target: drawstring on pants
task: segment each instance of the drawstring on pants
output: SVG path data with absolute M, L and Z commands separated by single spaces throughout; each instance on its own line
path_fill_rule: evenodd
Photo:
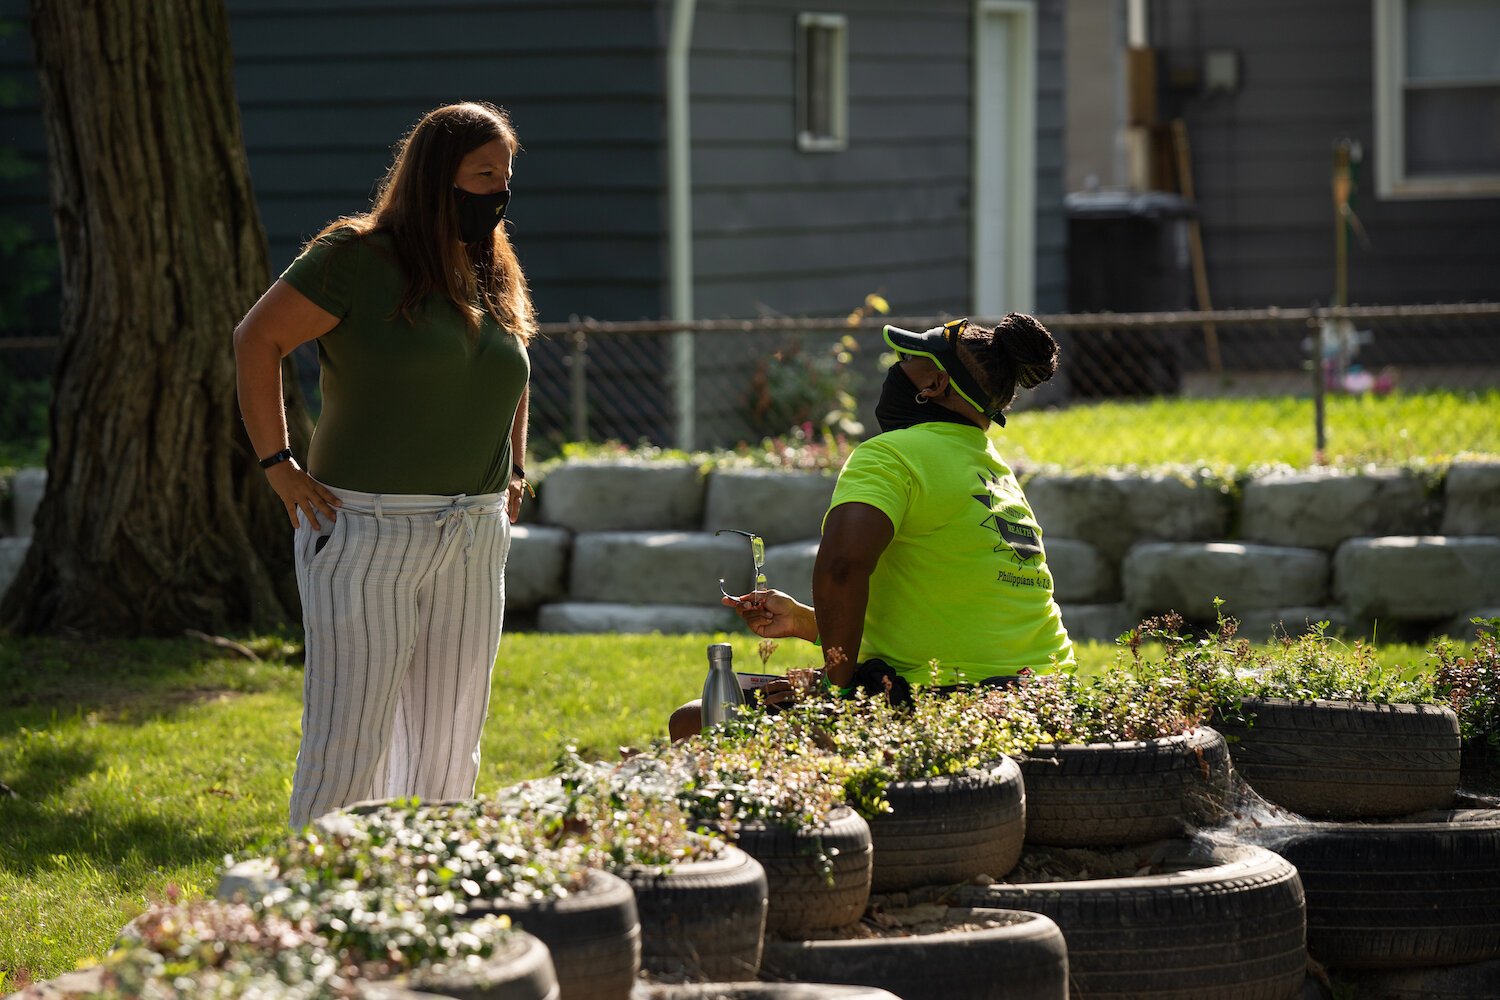
M 461 494 L 454 498 L 448 508 L 438 514 L 435 520 L 444 533 L 443 546 L 447 549 L 452 543 L 452 539 L 457 537 L 456 533 L 449 533 L 460 524 L 464 527 L 465 539 L 462 548 L 464 563 L 467 566 L 475 534 L 474 522 L 469 509 L 461 503 L 467 497 Z

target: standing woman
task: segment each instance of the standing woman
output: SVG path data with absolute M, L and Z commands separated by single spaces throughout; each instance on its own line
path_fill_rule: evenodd
M 487 103 L 464 103 L 431 110 L 401 141 L 370 212 L 337 220 L 322 231 L 252 308 L 235 332 L 240 407 L 252 443 L 295 529 L 294 552 L 306 634 L 304 707 L 290 812 L 293 828 L 351 802 L 376 797 L 458 798 L 472 796 L 503 614 L 504 567 L 523 492 L 529 370 L 527 345 L 537 328 L 525 278 L 501 222 L 508 202 L 512 160 L 519 146 L 506 113 Z M 318 343 L 323 406 L 304 470 L 288 447 L 279 368 L 285 355 L 312 339 Z

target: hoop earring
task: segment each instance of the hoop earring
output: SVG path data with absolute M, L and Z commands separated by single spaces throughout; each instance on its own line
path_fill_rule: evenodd
M 924 396 L 920 390 L 915 396 L 915 402 L 919 405 L 924 405 L 930 403 L 930 397 Z

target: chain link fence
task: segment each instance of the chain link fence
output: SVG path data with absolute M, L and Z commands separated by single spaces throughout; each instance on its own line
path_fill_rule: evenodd
M 759 441 L 805 425 L 851 432 L 874 426 L 873 407 L 888 359 L 880 331 L 886 322 L 921 331 L 949 316 L 859 319 L 774 319 L 691 322 L 578 322 L 546 325 L 532 350 L 531 436 L 535 455 L 554 453 L 567 441 L 586 441 L 704 448 Z M 1068 314 L 1040 316 L 1062 345 L 1059 376 L 1018 402 L 1018 407 L 1079 405 L 1097 401 L 1162 397 L 1313 397 L 1334 393 L 1500 388 L 1500 304 L 1443 304 L 1420 306 L 1237 310 L 1198 313 Z M 0 338 L 0 464 L 38 456 L 45 445 L 48 388 L 59 345 L 55 337 Z M 298 354 L 304 388 L 317 408 L 315 352 Z M 1162 456 L 1166 460 L 1192 461 L 1193 456 Z
M 951 317 L 866 318 L 852 325 L 840 319 L 783 319 L 678 323 L 578 323 L 549 325 L 534 358 L 532 436 L 540 444 L 582 440 L 706 447 L 754 442 L 799 426 L 873 426 L 873 407 L 888 359 L 880 330 L 887 322 L 922 331 Z M 1017 401 L 1018 408 L 1159 397 L 1321 397 L 1325 394 L 1500 388 L 1500 304 L 1443 304 L 1422 306 L 1237 310 L 1210 312 L 1040 315 L 1061 344 L 1062 360 L 1057 378 Z M 677 376 L 681 371 L 693 372 L 688 387 Z

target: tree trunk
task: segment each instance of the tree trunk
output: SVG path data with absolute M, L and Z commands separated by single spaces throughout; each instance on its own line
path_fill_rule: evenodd
M 28 557 L 0 609 L 0 623 L 19 632 L 106 635 L 178 634 L 187 628 L 261 627 L 296 617 L 287 519 L 254 460 L 236 408 L 232 329 L 268 283 L 266 243 L 253 196 L 233 88 L 227 17 L 222 0 L 31 0 L 31 14 L 50 158 L 51 191 L 62 269 L 62 348 L 55 377 L 47 484 Z M 303 456 L 310 428 L 289 365 L 284 370 L 293 449 Z

